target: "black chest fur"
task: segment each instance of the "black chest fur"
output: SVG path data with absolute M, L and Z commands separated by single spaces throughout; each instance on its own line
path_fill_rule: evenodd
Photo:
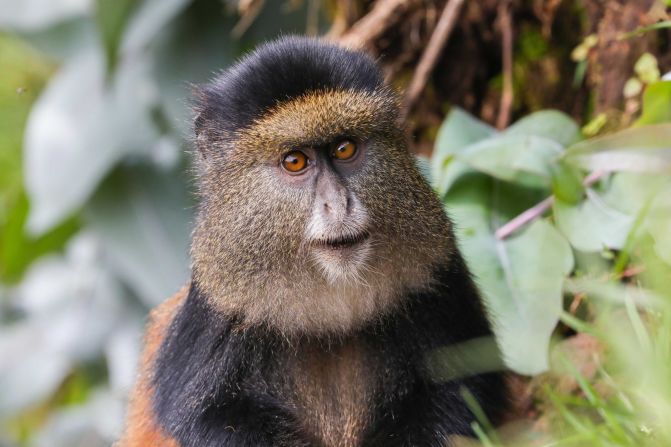
M 433 379 L 425 367 L 427 356 L 435 349 L 491 334 L 472 283 L 459 262 L 450 269 L 440 270 L 436 288 L 430 293 L 409 295 L 404 305 L 359 331 L 338 339 L 304 337 L 289 341 L 266 327 L 241 328 L 234 319 L 224 318 L 210 307 L 195 285 L 173 321 L 156 360 L 154 375 L 154 408 L 160 425 L 184 446 L 344 446 L 443 445 L 451 434 L 469 434 L 473 417 L 461 396 L 461 388 L 468 388 L 494 423 L 507 405 L 502 373 L 483 373 L 446 382 Z

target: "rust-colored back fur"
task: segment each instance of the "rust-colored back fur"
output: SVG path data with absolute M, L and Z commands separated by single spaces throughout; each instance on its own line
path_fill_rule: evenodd
M 165 435 L 155 421 L 152 405 L 152 391 L 151 384 L 154 360 L 164 338 L 167 330 L 175 314 L 188 294 L 188 287 L 185 287 L 172 297 L 151 311 L 145 339 L 145 343 L 136 384 L 132 394 L 127 417 L 125 432 L 121 440 L 117 443 L 115 447 L 178 447 L 179 445 L 175 440 Z

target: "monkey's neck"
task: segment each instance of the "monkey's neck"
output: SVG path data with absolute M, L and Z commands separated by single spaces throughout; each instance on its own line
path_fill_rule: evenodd
M 359 428 L 377 417 L 375 413 L 381 405 L 388 414 L 403 412 L 403 392 L 427 381 L 425 363 L 428 355 L 437 349 L 477 337 L 491 336 L 491 331 L 474 287 L 463 264 L 453 264 L 436 272 L 436 285 L 432 290 L 407 295 L 404 305 L 339 338 L 326 337 L 307 332 L 290 340 L 268 324 L 250 324 L 214 308 L 195 282 L 191 286 L 189 295 L 175 317 L 159 351 L 154 370 L 154 406 L 158 419 L 166 431 L 178 438 L 196 433 L 216 433 L 222 422 L 238 416 L 239 405 L 270 404 L 281 414 L 283 408 L 301 408 L 304 419 L 291 421 L 292 429 L 300 430 L 323 439 L 360 435 Z M 340 425 L 350 423 L 356 430 L 344 432 L 323 423 L 336 420 Z M 354 407 L 366 409 L 363 414 L 353 411 Z M 343 389 L 356 392 L 345 396 Z M 459 395 L 457 384 L 453 395 Z M 358 444 L 367 445 L 365 439 Z
M 399 274 L 394 266 L 383 266 L 365 278 L 357 281 L 330 284 L 316 271 L 305 273 L 274 274 L 270 272 L 255 274 L 232 273 L 213 263 L 202 262 L 194 267 L 194 280 L 204 298 L 212 308 L 225 315 L 233 317 L 248 326 L 267 326 L 275 329 L 286 337 L 310 334 L 336 336 L 348 334 L 393 311 L 400 306 L 411 292 L 433 287 L 429 266 L 410 265 Z

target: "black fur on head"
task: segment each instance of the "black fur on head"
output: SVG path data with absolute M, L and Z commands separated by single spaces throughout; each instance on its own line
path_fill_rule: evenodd
M 329 90 L 345 90 L 362 91 L 371 93 L 382 87 L 384 83 L 382 75 L 374 60 L 367 55 L 313 38 L 292 36 L 281 38 L 260 46 L 202 88 L 197 96 L 195 130 L 198 135 L 205 124 L 214 125 L 220 130 L 230 134 L 248 127 L 277 104 L 294 99 L 312 91 Z

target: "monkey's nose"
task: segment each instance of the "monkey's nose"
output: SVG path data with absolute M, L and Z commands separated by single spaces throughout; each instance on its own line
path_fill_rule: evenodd
M 353 209 L 353 200 L 348 196 L 341 199 L 328 201 L 324 199 L 322 207 L 324 213 L 328 215 L 344 216 L 348 216 L 352 213 Z

